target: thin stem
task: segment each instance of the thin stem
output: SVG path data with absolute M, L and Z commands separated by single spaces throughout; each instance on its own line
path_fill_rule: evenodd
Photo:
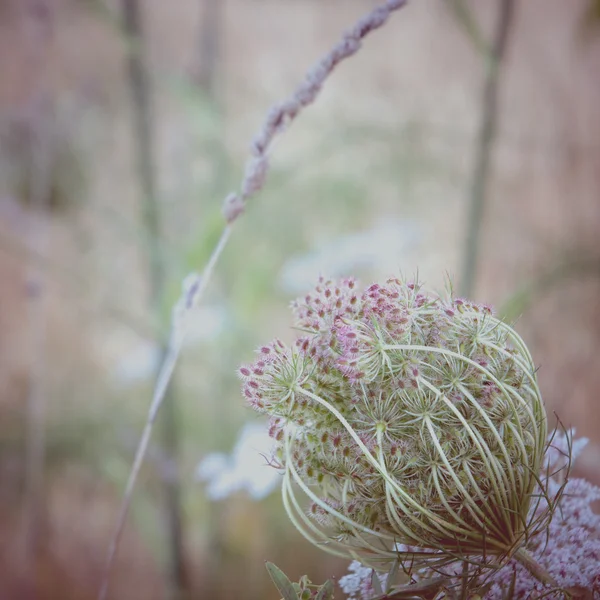
M 468 7 L 465 0 L 450 0 L 449 5 L 454 12 L 455 17 L 472 43 L 476 50 L 486 57 L 491 51 L 490 45 L 485 38 L 477 21 L 473 14 L 472 10 Z
M 500 7 L 493 46 L 486 59 L 487 74 L 482 99 L 482 111 L 478 137 L 475 149 L 475 160 L 471 183 L 470 204 L 467 227 L 467 238 L 465 243 L 460 287 L 460 294 L 466 297 L 472 296 L 477 272 L 477 266 L 480 250 L 480 240 L 493 148 L 496 137 L 498 118 L 498 102 L 501 66 L 505 53 L 513 18 L 515 0 L 499 0 Z
M 207 95 L 213 101 L 215 97 L 219 57 L 219 47 L 221 42 L 222 30 L 221 26 L 225 0 L 201 0 L 202 10 L 201 22 L 198 33 L 197 52 L 192 69 L 195 82 Z
M 558 584 L 550 574 L 522 547 L 513 554 L 513 558 L 519 561 L 536 579 L 545 584 L 555 588 L 559 588 Z
M 35 570 L 33 563 L 40 541 L 40 534 L 44 497 L 45 436 L 45 423 L 47 407 L 46 382 L 47 365 L 46 360 L 47 294 L 45 289 L 47 278 L 43 268 L 28 261 L 27 290 L 28 317 L 32 360 L 27 401 L 26 422 L 24 532 L 24 554 L 30 570 Z M 27 37 L 30 44 L 30 63 L 28 67 L 34 82 L 34 90 L 30 98 L 30 124 L 33 136 L 31 151 L 31 176 L 28 200 L 34 212 L 27 237 L 32 250 L 43 255 L 48 253 L 49 237 L 48 225 L 44 221 L 50 200 L 52 151 L 51 142 L 51 116 L 52 104 L 49 90 L 47 58 L 53 34 L 53 12 L 50 0 L 31 0 L 25 5 L 24 18 Z

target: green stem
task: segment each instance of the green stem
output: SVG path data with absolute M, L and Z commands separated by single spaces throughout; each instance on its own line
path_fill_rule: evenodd
M 144 36 L 142 17 L 143 4 L 138 0 L 122 0 L 124 28 L 131 42 L 127 56 L 128 75 L 134 122 L 134 138 L 138 180 L 142 197 L 140 218 L 145 235 L 149 272 L 149 302 L 160 331 L 161 365 L 165 360 L 169 350 L 166 333 L 169 324 L 165 322 L 166 288 L 167 272 L 160 242 L 163 228 L 155 173 L 154 132 L 154 116 L 151 84 L 143 46 Z M 163 448 L 166 458 L 167 472 L 162 474 L 164 505 L 169 541 L 170 598 L 179 600 L 187 595 L 189 585 L 186 567 L 186 554 L 185 529 L 179 469 L 180 432 L 177 416 L 177 400 L 174 388 L 172 384 L 166 388 L 163 406 Z
M 537 579 L 541 582 L 554 588 L 558 588 L 560 587 L 551 575 L 523 548 L 519 548 L 514 554 L 513 557 L 517 560 Z
M 475 162 L 471 182 L 469 211 L 465 246 L 463 251 L 461 280 L 459 291 L 462 296 L 469 297 L 473 294 L 480 248 L 481 234 L 493 149 L 496 138 L 499 115 L 499 98 L 500 70 L 505 53 L 513 18 L 515 0 L 499 0 L 500 9 L 493 43 L 486 58 L 486 78 L 482 99 L 482 112 L 476 146 Z

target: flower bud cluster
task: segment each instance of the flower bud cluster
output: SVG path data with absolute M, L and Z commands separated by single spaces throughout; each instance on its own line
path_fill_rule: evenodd
M 509 556 L 529 533 L 527 522 L 532 495 L 537 483 L 547 434 L 546 419 L 531 357 L 523 341 L 509 326 L 493 316 L 491 308 L 453 297 L 443 298 L 426 293 L 418 283 L 394 278 L 360 292 L 354 278 L 337 282 L 321 279 L 313 292 L 293 303 L 295 326 L 302 334 L 292 349 L 277 341 L 259 350 L 257 361 L 240 369 L 245 397 L 253 408 L 272 417 L 270 432 L 277 442 L 274 458 L 284 468 L 283 501 L 293 522 L 307 538 L 334 553 L 371 560 L 395 560 L 399 543 L 438 551 L 438 556 Z M 308 509 L 297 500 L 299 490 L 309 499 Z

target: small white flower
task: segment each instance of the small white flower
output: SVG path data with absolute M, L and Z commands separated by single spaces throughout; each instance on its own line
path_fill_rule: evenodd
M 252 499 L 259 500 L 269 495 L 277 486 L 281 477 L 278 471 L 267 464 L 267 459 L 271 454 L 273 441 L 268 435 L 264 423 L 252 422 L 246 424 L 241 431 L 231 456 L 223 453 L 212 453 L 206 456 L 199 464 L 196 471 L 196 476 L 199 480 L 207 483 L 207 496 L 213 500 L 221 500 L 239 491 L 246 491 Z
M 161 361 L 162 351 L 157 341 L 141 341 L 128 330 L 124 328 L 120 328 L 103 334 L 97 340 L 99 353 L 104 356 L 113 381 L 118 388 L 126 388 L 148 382 L 155 377 Z M 227 315 L 223 308 L 216 306 L 207 306 L 191 310 L 187 316 L 186 327 L 185 347 L 192 347 L 215 340 L 222 334 L 226 327 Z
M 364 587 L 370 582 L 372 570 L 362 565 L 357 561 L 353 561 L 348 568 L 349 573 L 341 577 L 339 581 L 339 584 L 343 592 L 351 598 L 358 597 Z
M 375 269 L 381 272 L 395 272 L 402 258 L 420 243 L 422 236 L 421 227 L 417 221 L 389 218 L 376 223 L 372 228 L 339 237 L 320 245 L 315 251 L 293 257 L 284 264 L 280 277 L 280 285 L 286 292 L 299 293 L 310 287 L 322 272 L 332 276 L 343 276 L 360 269 L 370 270 Z
M 575 461 L 583 451 L 589 442 L 589 439 L 584 437 L 575 439 L 576 431 L 573 427 L 569 432 L 558 431 L 550 437 L 551 442 L 546 452 L 544 462 L 548 469 L 549 473 L 556 473 L 565 468 L 570 461 L 571 467 Z M 561 483 L 561 479 L 556 482 Z
M 377 577 L 379 581 L 379 586 L 383 589 L 387 580 L 387 575 L 374 572 L 372 569 L 364 566 L 359 561 L 353 561 L 348 568 L 349 573 L 341 577 L 339 581 L 340 587 L 344 593 L 348 595 L 348 600 L 365 600 L 371 598 L 375 594 L 373 586 L 373 578 Z

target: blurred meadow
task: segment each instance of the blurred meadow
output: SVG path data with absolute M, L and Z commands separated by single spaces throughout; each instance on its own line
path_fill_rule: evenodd
M 514 0 L 502 57 L 494 59 L 492 46 L 505 0 L 423 0 L 404 7 L 328 80 L 321 96 L 276 142 L 268 182 L 239 220 L 192 326 L 137 486 L 108 597 L 115 600 L 277 598 L 263 563 L 272 559 L 294 579 L 306 573 L 315 583 L 345 573 L 346 564 L 314 549 L 290 526 L 277 492 L 257 501 L 241 490 L 222 500 L 210 500 L 196 467 L 211 452 L 231 453 L 243 424 L 258 420 L 242 399 L 236 368 L 272 337 L 293 340 L 288 304 L 323 275 L 355 275 L 365 284 L 401 273 L 418 276 L 432 290 L 443 290 L 448 275 L 463 290 L 513 321 L 533 352 L 548 412 L 593 441 L 578 465 L 579 473 L 600 484 L 600 28 L 597 3 L 581 0 Z M 0 0 L 0 600 L 95 599 L 129 468 L 145 420 L 173 306 L 187 273 L 203 269 L 222 226 L 221 201 L 240 184 L 249 144 L 270 106 L 290 95 L 307 70 L 375 1 L 355 0 Z

